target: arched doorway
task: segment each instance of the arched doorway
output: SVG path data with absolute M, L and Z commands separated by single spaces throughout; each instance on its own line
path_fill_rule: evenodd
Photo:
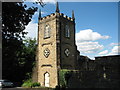
M 44 81 L 45 87 L 49 87 L 49 82 L 50 76 L 48 72 L 47 71 L 44 75 Z

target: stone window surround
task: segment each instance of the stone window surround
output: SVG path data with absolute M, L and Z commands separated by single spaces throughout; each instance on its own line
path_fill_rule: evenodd
M 51 34 L 51 29 L 49 24 L 46 24 L 44 27 L 44 39 L 50 38 Z

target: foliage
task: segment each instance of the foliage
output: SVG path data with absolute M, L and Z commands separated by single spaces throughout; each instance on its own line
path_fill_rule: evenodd
M 19 3 L 13 2 L 3 2 L 2 5 L 2 61 L 2 66 L 3 72 L 2 74 L 3 78 L 8 79 L 12 81 L 18 82 L 22 81 L 25 77 L 23 77 L 26 73 L 27 71 L 28 73 L 30 72 L 33 65 L 31 65 L 35 59 L 34 60 L 35 54 L 35 49 L 33 45 L 34 42 L 30 41 L 31 45 L 30 43 L 27 47 L 25 44 L 27 42 L 23 43 L 22 39 L 26 36 L 24 35 L 28 33 L 24 31 L 26 25 L 30 22 L 33 15 L 34 15 L 35 11 L 37 11 L 37 7 L 32 7 L 26 8 L 28 7 L 24 4 L 20 2 Z M 30 50 L 29 48 L 30 46 Z M 31 48 L 32 47 L 32 50 Z
M 21 45 L 21 49 L 18 50 L 20 51 L 16 51 L 15 55 L 13 51 L 15 50 L 11 51 L 13 53 L 10 53 L 12 57 L 12 54 L 14 54 L 15 57 L 14 57 L 12 61 L 11 59 L 7 57 L 5 58 L 11 61 L 9 62 L 8 62 L 5 64 L 4 65 L 10 64 L 9 68 L 5 68 L 7 67 L 3 68 L 3 70 L 9 71 L 4 73 L 5 74 L 8 79 L 10 74 L 10 76 L 13 76 L 9 78 L 13 78 L 11 79 L 16 80 L 18 81 L 21 80 L 21 82 L 26 79 L 31 78 L 32 70 L 33 67 L 35 63 L 36 45 L 37 47 L 36 42 L 36 40 L 35 39 L 27 38 L 29 39 L 25 39 L 23 43 Z M 10 73 L 11 72 L 13 73 Z
M 32 79 L 29 79 L 25 81 L 24 82 L 22 85 L 22 87 L 39 87 L 40 85 L 40 83 L 36 82 L 34 82 L 33 84 Z
M 29 79 L 25 81 L 24 82 L 22 85 L 22 87 L 39 87 L 40 85 L 40 83 L 36 82 L 34 82 L 33 84 L 32 79 Z
M 31 7 L 27 9 L 26 10 L 27 6 L 25 5 L 22 4 L 24 3 L 18 3 L 12 2 L 6 3 L 8 2 L 4 2 L 2 5 L 2 10 L 3 8 L 2 15 L 2 33 L 3 39 L 8 39 L 8 40 L 12 38 L 21 39 L 23 38 L 26 33 L 25 31 L 24 33 L 25 26 L 29 24 L 28 23 L 31 21 L 32 17 L 32 14 L 33 16 L 36 10 L 37 12 L 37 7 Z M 21 33 L 22 35 L 22 36 L 20 35 Z
M 36 39 L 34 38 L 35 39 L 28 38 L 24 40 L 23 50 L 21 50 L 21 52 L 17 55 L 20 56 L 18 60 L 20 65 L 22 66 L 26 74 L 25 80 L 26 79 L 31 78 L 32 71 L 32 67 L 33 68 L 35 64 L 36 50 L 37 45 L 36 44 Z
M 67 87 L 67 85 L 68 81 L 72 74 L 71 72 L 73 71 L 66 69 L 61 69 L 59 72 L 59 77 L 60 87 Z
M 22 79 L 25 79 L 23 80 L 31 78 L 32 72 L 32 70 L 35 64 L 36 50 L 36 46 L 37 48 L 35 37 L 34 39 L 28 38 L 23 41 L 22 50 L 21 49 L 17 55 L 18 57 L 18 61 L 20 66 L 23 71 L 24 74 L 22 75 L 26 76 Z
M 22 87 L 32 87 L 32 81 L 33 80 L 29 79 L 25 81 L 24 82 L 22 85 Z
M 32 87 L 39 87 L 40 85 L 40 83 L 36 82 L 35 81 L 32 85 Z

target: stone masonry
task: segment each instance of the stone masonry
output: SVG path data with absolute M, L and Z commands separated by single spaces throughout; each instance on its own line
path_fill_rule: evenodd
M 64 14 L 59 12 L 59 9 L 58 4 L 57 2 L 56 8 L 56 12 L 44 17 L 39 16 L 38 31 L 38 42 L 36 62 L 37 62 L 36 67 L 36 74 L 34 74 L 34 80 L 38 82 L 40 82 L 41 86 L 52 87 L 54 88 L 55 87 L 58 85 L 59 85 L 59 77 L 58 73 L 60 69 L 69 69 L 74 70 L 76 67 L 76 63 L 75 63 L 77 58 L 76 54 L 77 52 L 77 48 L 75 44 L 75 24 L 74 13 L 72 13 L 72 18 L 64 15 Z

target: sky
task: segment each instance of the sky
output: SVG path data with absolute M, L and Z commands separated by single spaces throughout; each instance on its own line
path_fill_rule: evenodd
M 74 10 L 75 15 L 75 19 L 76 27 L 75 25 L 76 31 L 76 42 L 77 48 L 80 52 L 81 55 L 87 56 L 92 59 L 94 59 L 94 57 L 101 56 L 116 55 L 120 54 L 120 51 L 117 49 L 120 49 L 120 42 L 118 42 L 118 2 L 59 2 L 59 5 L 60 13 L 64 13 L 66 15 L 70 17 L 72 16 L 72 10 Z M 37 37 L 38 21 L 39 10 L 38 10 L 33 17 L 32 20 L 25 29 L 28 33 L 27 37 L 33 37 L 31 38 Z M 55 1 L 53 0 L 49 0 L 52 2 L 46 4 L 43 9 L 40 5 L 37 5 L 42 12 L 42 17 L 50 14 L 55 12 L 55 6 L 56 8 Z M 26 2 L 27 5 L 29 6 L 34 5 L 30 2 Z

